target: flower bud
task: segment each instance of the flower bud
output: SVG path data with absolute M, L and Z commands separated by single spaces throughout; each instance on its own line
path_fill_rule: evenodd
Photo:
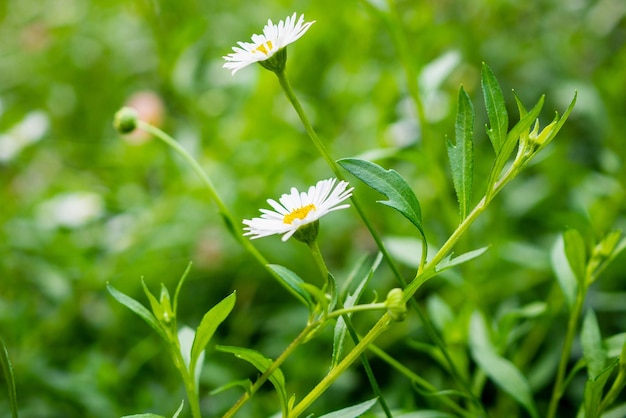
M 556 121 L 549 124 L 539 133 L 538 132 L 539 126 L 538 121 L 535 125 L 533 131 L 529 134 L 529 138 L 535 145 L 542 146 L 550 136 L 556 125 Z
M 115 114 L 114 121 L 114 126 L 117 131 L 122 134 L 126 134 L 130 133 L 136 129 L 137 125 L 138 117 L 138 113 L 135 109 L 128 107 L 124 107 Z
M 392 318 L 397 321 L 402 321 L 405 319 L 407 311 L 406 303 L 404 301 L 404 295 L 402 289 L 398 288 L 390 289 L 386 299 L 385 304 L 387 311 Z
M 163 283 L 161 285 L 161 292 L 159 301 L 162 308 L 162 318 L 160 318 L 166 325 L 170 324 L 175 315 L 172 309 L 169 292 Z

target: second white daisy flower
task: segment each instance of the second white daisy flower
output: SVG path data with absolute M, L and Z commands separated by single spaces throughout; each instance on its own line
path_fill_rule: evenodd
M 256 34 L 252 35 L 252 42 L 238 42 L 239 47 L 232 47 L 234 52 L 222 57 L 227 61 L 222 67 L 232 70 L 233 75 L 239 70 L 253 63 L 266 61 L 273 57 L 275 54 L 304 35 L 309 28 L 315 21 L 305 22 L 302 14 L 296 22 L 296 12 L 293 15 L 281 21 L 277 24 L 273 24 L 271 20 L 266 24 L 261 35 Z M 284 69 L 284 58 L 282 60 L 282 66 Z
M 348 204 L 339 204 L 351 196 L 353 188 L 347 188 L 348 183 L 344 181 L 339 182 L 335 188 L 336 178 L 319 181 L 315 186 L 311 186 L 307 192 L 299 192 L 294 186 L 288 194 L 283 194 L 277 203 L 273 198 L 267 201 L 274 210 L 261 209 L 261 217 L 242 221 L 246 226 L 244 236 L 249 236 L 253 239 L 276 234 L 283 234 L 282 241 L 286 241 L 301 227 L 316 222 L 323 216 L 331 211 L 348 208 Z

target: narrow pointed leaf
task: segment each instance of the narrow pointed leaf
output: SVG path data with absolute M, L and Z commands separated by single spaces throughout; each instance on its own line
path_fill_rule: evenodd
M 581 286 L 585 278 L 586 262 L 586 254 L 585 243 L 583 238 L 579 231 L 570 228 L 564 232 L 563 237 L 565 254 L 571 268 L 577 279 Z
M 489 336 L 489 332 L 484 317 L 479 313 L 475 311 L 470 320 L 470 348 L 472 357 L 478 365 L 493 382 L 526 409 L 533 418 L 539 417 L 528 381 L 512 362 L 498 354 Z
M 497 154 L 489 176 L 488 187 L 489 194 L 506 164 L 508 160 L 518 143 L 520 137 L 523 133 L 528 131 L 533 123 L 535 122 L 543 106 L 545 98 L 543 95 L 536 105 L 530 111 L 520 118 L 519 122 L 512 128 L 506 136 L 505 140 Z
M 318 418 L 357 418 L 361 416 L 371 408 L 377 401 L 377 397 L 364 402 L 339 410 L 321 416 Z
M 451 169 L 454 187 L 458 198 L 461 219 L 465 219 L 471 210 L 471 204 L 473 177 L 473 135 L 474 113 L 473 107 L 469 97 L 462 87 L 459 92 L 458 105 L 455 128 L 455 143 L 447 142 L 448 153 Z
M 508 127 L 508 116 L 502 92 L 498 82 L 495 76 L 489 67 L 483 62 L 481 73 L 481 84 L 486 108 L 490 125 L 487 131 L 490 140 L 497 154 L 499 153 L 506 138 Z
M 150 291 L 142 278 L 141 283 L 145 294 L 149 301 L 150 305 L 152 309 L 152 312 L 157 319 L 158 320 L 164 318 L 164 310 L 159 302 Z
M 240 387 L 244 389 L 246 393 L 250 394 L 252 391 L 252 382 L 248 379 L 242 379 L 244 380 L 233 381 L 214 389 L 208 393 L 211 395 L 215 395 L 235 387 Z
M 150 326 L 167 342 L 167 337 L 159 322 L 150 311 L 137 301 L 114 288 L 114 287 L 107 283 L 107 289 L 112 296 L 120 303 L 138 315 Z
M 602 400 L 605 386 L 609 378 L 615 369 L 619 364 L 619 360 L 614 360 L 609 366 L 600 371 L 598 375 L 594 378 L 589 378 L 585 384 L 584 397 L 584 402 L 583 402 L 585 413 L 585 418 L 600 418 L 598 412 L 598 408 Z
M 293 290 L 292 294 L 296 296 L 298 300 L 307 306 L 310 310 L 314 309 L 315 305 L 311 296 L 303 285 L 305 282 L 295 273 L 287 268 L 280 265 L 270 264 L 267 266 L 276 273 L 289 288 Z
M 354 292 L 346 296 L 343 306 L 345 308 L 351 308 L 357 304 L 367 284 L 382 260 L 382 254 L 378 253 L 376 257 L 371 263 L 362 278 Z M 331 369 L 337 365 L 341 359 L 346 338 L 347 328 L 346 323 L 343 317 L 339 317 L 337 320 L 334 331 L 334 336 L 333 351 L 331 359 Z M 361 270 L 368 260 L 364 257 L 357 266 L 354 271 L 361 274 Z
M 566 121 L 573 110 L 577 100 L 577 92 L 575 92 L 574 96 L 568 107 L 563 115 L 559 119 L 557 114 L 558 121 L 549 136 L 547 137 L 542 146 L 543 147 L 547 146 L 558 133 Z
M 186 279 L 190 271 L 192 266 L 192 262 L 189 262 L 187 266 L 176 287 L 173 302 L 173 308 L 172 308 L 174 315 L 177 315 L 177 311 L 178 301 L 179 295 L 182 288 L 182 286 Z
M 581 343 L 584 357 L 587 363 L 588 376 L 592 379 L 595 379 L 605 367 L 607 359 L 607 354 L 603 344 L 599 326 L 596 316 L 593 310 L 590 308 L 584 318 L 581 331 Z
M 267 358 L 262 354 L 254 350 L 246 348 L 230 346 L 216 346 L 217 350 L 233 354 L 237 357 L 250 363 L 262 373 L 264 373 L 269 369 L 273 362 L 271 359 Z M 288 399 L 285 386 L 285 379 L 282 372 L 279 368 L 273 371 L 269 379 L 275 388 L 279 396 L 283 412 L 283 416 L 287 416 L 286 412 L 288 409 Z
M 421 209 L 418 200 L 413 191 L 404 178 L 393 169 L 387 170 L 374 163 L 364 160 L 349 158 L 338 160 L 338 162 L 341 166 L 371 188 L 386 196 L 388 200 L 379 202 L 396 210 L 417 227 L 423 237 L 424 235 L 422 227 Z
M 7 386 L 9 403 L 10 404 L 11 414 L 12 418 L 18 418 L 17 399 L 16 388 L 15 381 L 12 364 L 5 344 L 2 338 L 0 336 L 0 364 L 2 365 L 3 375 Z
M 218 327 L 227 317 L 233 309 L 236 299 L 236 293 L 233 292 L 208 311 L 204 316 L 200 324 L 197 329 L 191 350 L 190 364 L 188 366 L 190 373 L 194 374 L 197 361 L 212 337 Z
M 508 360 L 492 351 L 478 348 L 472 348 L 472 356 L 481 368 L 494 382 L 498 386 L 507 393 L 528 411 L 532 417 L 539 417 L 532 395 L 531 389 L 527 380 L 514 364 Z
M 484 247 L 468 252 L 454 258 L 446 258 L 439 263 L 435 268 L 437 272 L 441 272 L 448 269 L 464 263 L 476 258 L 483 254 L 487 251 L 489 247 Z
M 173 418 L 178 418 L 178 417 L 182 411 L 184 407 L 184 400 L 181 400 L 181 403 L 179 407 L 172 417 Z

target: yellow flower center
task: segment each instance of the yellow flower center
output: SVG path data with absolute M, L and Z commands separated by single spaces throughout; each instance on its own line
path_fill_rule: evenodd
M 255 52 L 260 52 L 267 56 L 272 48 L 272 41 L 267 41 L 267 42 L 258 46 L 254 51 Z
M 299 219 L 301 220 L 305 218 L 312 210 L 316 210 L 315 204 L 309 204 L 305 206 L 294 210 L 288 214 L 284 216 L 283 223 L 286 224 L 292 224 L 295 219 Z

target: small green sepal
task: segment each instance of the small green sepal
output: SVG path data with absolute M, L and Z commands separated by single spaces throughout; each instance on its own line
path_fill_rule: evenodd
M 287 57 L 287 53 L 286 48 L 282 48 L 269 58 L 263 61 L 259 61 L 259 64 L 266 69 L 271 71 L 275 73 L 280 73 L 284 72 L 286 64 Z

